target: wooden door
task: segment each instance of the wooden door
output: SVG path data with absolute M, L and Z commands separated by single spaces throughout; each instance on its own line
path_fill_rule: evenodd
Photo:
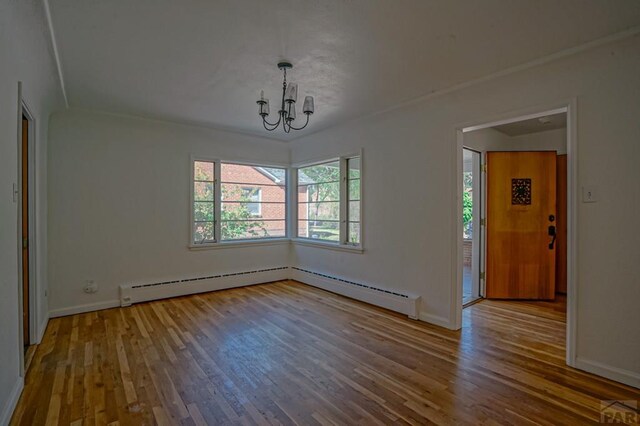
M 21 232 L 22 240 L 22 279 L 23 301 L 22 305 L 23 321 L 23 330 L 24 346 L 30 345 L 29 302 L 29 210 L 28 171 L 28 136 L 29 122 L 24 116 L 22 119 L 22 147 L 21 152 L 22 156 L 21 191 L 22 197 L 21 202 L 22 214 L 21 218 L 22 226 Z
M 489 298 L 510 299 L 555 299 L 555 242 L 550 234 L 555 232 L 556 220 L 556 152 L 487 152 L 487 220 L 486 224 L 487 242 L 486 295 Z
M 556 293 L 567 294 L 567 154 L 557 156 L 557 187 L 556 191 L 557 201 L 557 229 L 556 252 Z

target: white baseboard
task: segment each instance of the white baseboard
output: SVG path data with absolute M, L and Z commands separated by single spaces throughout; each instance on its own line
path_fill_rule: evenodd
M 377 306 L 407 315 L 411 318 L 417 319 L 420 302 L 420 297 L 414 295 L 391 292 L 365 285 L 350 282 L 337 277 L 333 277 L 296 268 L 292 268 L 290 272 L 291 278 L 300 282 Z
M 10 394 L 8 399 L 3 407 L 0 413 L 0 426 L 4 426 L 8 425 L 10 421 L 19 399 L 22 391 L 24 387 L 24 377 L 19 377 L 15 384 Z
M 41 343 L 44 336 L 44 334 L 48 325 L 49 319 L 49 314 L 47 314 L 39 326 L 38 330 L 37 331 L 37 339 L 36 344 L 40 344 Z
M 594 361 L 578 357 L 576 358 L 575 367 L 581 370 L 583 370 L 633 387 L 640 388 L 640 373 L 618 368 Z
M 128 306 L 134 303 L 168 298 L 246 286 L 290 279 L 289 278 L 290 271 L 288 266 L 254 271 L 250 271 L 218 275 L 214 277 L 208 277 L 170 281 L 162 283 L 152 284 L 120 285 L 120 300 L 117 306 Z
M 419 317 L 420 320 L 429 323 L 452 330 L 456 330 L 456 329 L 449 320 L 448 318 L 443 317 L 436 315 L 431 314 L 424 312 L 420 312 Z
M 120 306 L 120 301 L 116 299 L 117 300 L 111 300 L 75 306 L 53 310 L 49 312 L 49 317 L 53 318 L 95 311 L 112 308 Z

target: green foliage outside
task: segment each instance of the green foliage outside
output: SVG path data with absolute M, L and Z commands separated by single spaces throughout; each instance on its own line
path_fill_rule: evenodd
M 240 203 L 235 204 L 231 207 L 223 208 L 221 214 L 221 228 L 222 240 L 264 237 L 269 237 L 268 230 L 264 227 L 264 222 L 259 220 L 250 220 L 255 218 L 249 210 L 246 204 Z M 243 191 L 237 187 L 232 187 L 232 189 L 223 186 L 222 190 L 223 200 L 229 200 L 249 202 L 254 193 L 248 193 Z M 259 191 L 255 187 L 252 192 Z
M 463 234 L 464 238 L 471 238 L 472 236 L 473 205 L 472 188 L 473 188 L 472 177 L 472 172 L 465 172 L 463 176 Z

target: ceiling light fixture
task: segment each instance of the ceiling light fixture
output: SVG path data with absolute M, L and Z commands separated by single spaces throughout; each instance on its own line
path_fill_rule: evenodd
M 297 84 L 293 83 L 287 84 L 286 75 L 287 77 L 287 70 L 293 67 L 290 62 L 283 61 L 278 64 L 278 68 L 283 71 L 284 76 L 283 80 L 281 108 L 278 112 L 278 122 L 272 123 L 265 119 L 270 113 L 269 100 L 264 98 L 264 91 L 261 91 L 260 97 L 257 103 L 259 107 L 259 114 L 262 119 L 264 128 L 269 131 L 273 131 L 277 129 L 281 122 L 284 131 L 289 134 L 291 130 L 302 130 L 308 125 L 310 115 L 314 113 L 314 100 L 312 96 L 306 96 L 303 105 L 302 111 L 306 116 L 306 123 L 301 127 L 294 127 L 292 124 L 296 117 L 296 113 L 295 106 L 297 98 Z

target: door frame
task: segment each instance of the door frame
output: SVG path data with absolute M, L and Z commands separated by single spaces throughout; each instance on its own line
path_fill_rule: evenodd
M 463 145 L 463 152 L 466 150 L 478 155 L 478 160 L 476 165 L 475 160 L 472 165 L 474 185 L 473 210 L 474 214 L 473 223 L 473 229 L 474 239 L 472 247 L 472 270 L 473 278 L 472 286 L 474 290 L 477 290 L 477 296 L 472 300 L 466 303 L 466 306 L 470 306 L 485 297 L 484 280 L 480 277 L 485 268 L 485 263 L 484 259 L 485 255 L 485 237 L 484 232 L 485 228 L 482 224 L 482 219 L 485 215 L 484 211 L 485 197 L 484 193 L 485 187 L 483 167 L 485 163 L 485 153 Z M 477 261 L 477 274 L 473 274 L 473 267 Z M 460 238 L 464 239 L 461 233 Z
M 452 217 L 457 218 L 462 217 L 462 201 L 463 181 L 462 183 L 464 134 L 472 131 L 563 112 L 567 114 L 567 304 L 566 343 L 566 363 L 575 368 L 576 360 L 576 344 L 578 316 L 577 311 L 577 246 L 578 174 L 577 107 L 577 97 L 568 100 L 507 112 L 500 115 L 465 123 L 455 126 L 456 138 L 453 172 L 456 192 L 452 198 Z M 460 329 L 462 325 L 462 291 L 463 279 L 462 272 L 463 262 L 462 233 L 462 220 L 452 220 L 453 249 L 451 295 L 450 320 L 453 329 Z M 486 270 L 486 256 L 484 256 L 482 270 Z M 486 203 L 482 203 L 483 217 L 487 217 L 484 208 Z M 482 243 L 486 250 L 486 237 Z
M 35 116 L 23 97 L 22 82 L 18 82 L 18 90 L 17 127 L 18 131 L 17 144 L 17 167 L 16 186 L 13 190 L 17 206 L 17 239 L 18 259 L 17 263 L 18 275 L 18 291 L 20 308 L 19 321 L 19 344 L 21 376 L 25 376 L 24 365 L 24 350 L 22 307 L 24 295 L 22 289 L 23 282 L 22 263 L 22 116 L 26 117 L 29 122 L 28 131 L 28 186 L 29 256 L 29 336 L 31 345 L 39 343 L 38 328 L 37 302 L 38 296 L 37 287 L 37 230 L 36 213 L 37 209 L 36 184 L 37 171 L 36 166 L 36 121 Z

